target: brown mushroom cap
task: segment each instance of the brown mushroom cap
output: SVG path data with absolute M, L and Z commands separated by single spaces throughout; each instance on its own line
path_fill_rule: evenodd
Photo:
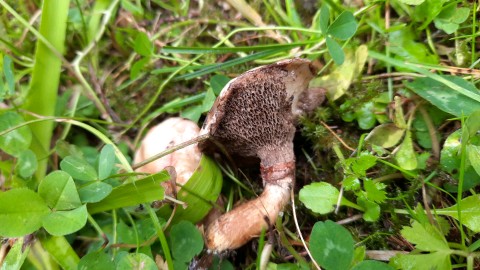
M 208 116 L 200 134 L 209 134 L 212 139 L 226 147 L 231 154 L 247 157 L 260 157 L 262 166 L 266 167 L 294 160 L 292 140 L 295 132 L 294 120 L 301 112 L 298 102 L 301 93 L 307 89 L 309 81 L 313 78 L 315 71 L 310 61 L 296 58 L 250 70 L 234 79 L 224 87 Z M 211 147 L 211 142 L 206 141 L 199 144 L 201 150 Z

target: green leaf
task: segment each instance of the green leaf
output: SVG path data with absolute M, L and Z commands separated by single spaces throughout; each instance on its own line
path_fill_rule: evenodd
M 80 259 L 82 260 L 79 261 L 77 270 L 103 269 L 102 270 L 116 270 L 115 263 L 111 260 L 110 256 L 103 252 L 99 251 L 100 252 L 93 252 L 89 253 Z
M 222 173 L 216 162 L 207 156 L 203 155 L 197 168 L 194 173 L 183 187 L 177 192 L 177 199 L 186 203 L 186 207 L 177 207 L 176 212 L 174 217 L 174 221 L 183 220 L 187 220 L 193 223 L 197 223 L 205 217 L 210 211 L 216 202 L 221 191 L 223 180 Z
M 402 236 L 410 242 L 416 245 L 416 248 L 423 251 L 449 251 L 450 249 L 446 240 L 442 233 L 435 227 L 427 223 L 423 224 L 423 225 L 416 221 L 414 221 L 410 227 L 406 226 L 401 231 Z
M 29 148 L 32 138 L 32 134 L 30 128 L 27 126 L 22 126 L 0 136 L 0 149 L 1 149 L 8 154 L 15 156 L 18 155 Z M 24 119 L 19 115 L 12 111 L 8 111 L 0 115 L 0 132 L 2 132 L 19 125 L 24 123 Z
M 142 253 L 131 253 L 126 256 L 124 256 L 117 262 L 117 266 L 116 269 L 119 270 L 158 270 L 158 268 L 153 259 L 146 255 Z
M 52 235 L 56 236 L 60 236 L 70 234 L 75 232 L 79 230 L 84 227 L 87 221 L 88 214 L 86 204 L 76 209 L 67 211 L 59 211 L 53 212 L 44 218 L 42 224 L 46 231 Z
M 348 230 L 332 221 L 328 220 L 327 221 L 315 223 L 310 238 L 310 250 L 314 259 L 324 268 L 330 270 L 341 270 L 348 269 L 353 259 L 354 247 L 354 242 L 352 237 Z
M 13 95 L 15 90 L 15 81 L 13 69 L 13 63 L 11 57 L 7 55 L 6 54 L 3 58 L 3 73 L 5 77 L 6 81 L 6 84 L 8 88 L 7 91 L 8 91 L 8 95 Z
M 368 53 L 368 49 L 366 45 L 360 45 L 355 51 L 347 50 L 345 54 L 345 59 L 343 64 L 339 66 L 335 66 L 333 71 L 327 75 L 313 79 L 310 83 L 310 87 L 319 87 L 327 89 L 328 99 L 333 101 L 344 95 L 350 87 L 352 81 L 361 75 L 367 59 Z
M 150 40 L 146 33 L 142 32 L 138 32 L 135 39 L 134 44 L 134 50 L 139 54 L 147 57 L 152 55 L 153 53 L 153 48 L 154 50 L 153 44 Z
M 300 190 L 299 194 L 299 198 L 305 205 L 308 208 L 314 212 L 321 214 L 325 214 L 329 213 L 333 211 L 337 202 L 339 198 L 339 191 L 335 187 L 328 183 L 324 182 L 318 182 L 305 186 Z
M 372 201 L 377 203 L 381 203 L 385 201 L 386 197 L 386 192 L 383 190 L 387 187 L 384 184 L 380 183 L 376 183 L 371 180 L 366 179 L 365 181 L 364 179 L 364 190 L 365 188 L 367 198 Z
M 32 233 L 41 227 L 43 218 L 50 213 L 50 210 L 40 196 L 32 190 L 24 188 L 20 188 L 18 189 L 14 189 L 4 192 L 0 192 L 0 236 L 7 237 L 20 237 Z
M 376 121 L 376 115 L 375 117 L 373 102 L 369 102 L 363 103 L 355 112 L 355 116 L 360 128 L 366 130 L 366 129 L 370 129 L 375 125 Z
M 203 249 L 204 244 L 202 236 L 196 226 L 191 223 L 187 221 L 182 221 L 172 227 L 170 233 L 170 245 L 172 253 L 173 258 L 178 261 L 186 263 L 191 261 L 194 257 L 200 253 Z
M 27 149 L 19 154 L 17 157 L 17 164 L 15 168 L 15 172 L 21 176 L 23 178 L 28 178 L 34 174 L 36 172 L 38 165 L 37 159 L 35 153 L 29 149 Z
M 17 238 L 15 242 L 12 247 L 8 251 L 6 257 L 4 257 L 1 265 L 0 266 L 0 270 L 15 270 L 22 269 L 22 266 L 30 250 L 31 242 L 25 242 L 30 241 L 31 237 L 20 237 L 22 238 Z
M 378 261 L 370 260 L 366 260 L 364 261 L 363 261 L 353 267 L 352 270 L 395 270 L 395 268 L 385 263 Z
M 423 29 L 424 28 L 432 22 L 432 20 L 438 16 L 442 10 L 444 3 L 448 2 L 450 0 L 425 0 L 423 3 L 415 8 L 412 17 L 415 21 L 422 23 L 422 24 L 419 28 L 419 29 Z
M 480 146 L 473 145 L 469 145 L 467 149 L 468 157 L 469 160 L 472 166 L 479 176 L 480 174 Z
M 129 0 L 121 0 L 121 6 L 126 10 L 136 16 L 142 16 L 143 14 L 143 8 L 134 4 Z
M 88 210 L 90 214 L 96 213 L 129 206 L 132 206 L 148 202 L 152 202 L 156 200 L 162 200 L 164 197 L 164 190 L 160 183 L 171 178 L 165 170 L 161 172 L 153 175 L 150 175 L 137 181 L 119 186 L 113 189 L 111 193 L 106 198 L 101 201 L 96 203 L 88 204 Z
M 91 182 L 86 185 L 82 187 L 78 190 L 79 196 L 82 203 L 93 203 L 98 202 L 102 200 L 108 196 L 112 191 L 112 189 L 113 189 L 111 185 L 103 182 L 97 181 L 93 182 Z
M 71 176 L 67 173 L 63 171 L 54 171 L 45 177 L 41 182 L 38 189 L 39 194 L 45 201 L 50 208 L 56 210 L 68 210 L 76 208 L 82 205 L 74 182 Z
M 97 173 L 94 167 L 93 167 L 83 158 L 75 156 L 68 156 L 62 160 L 60 164 L 61 169 L 71 175 L 74 179 L 86 181 L 94 181 L 98 179 Z
M 130 80 L 134 80 L 138 78 L 144 70 L 150 60 L 148 57 L 144 57 L 134 62 L 130 70 Z
M 397 127 L 396 125 L 391 123 L 379 125 L 372 130 L 366 138 L 366 141 L 384 148 L 389 148 L 394 146 L 398 144 L 402 138 L 405 132 L 405 130 Z
M 348 11 L 344 11 L 338 16 L 332 24 L 328 27 L 327 32 L 330 35 L 341 40 L 345 40 L 348 39 L 354 35 L 356 31 L 357 27 L 357 23 L 356 23 L 354 15 L 350 12 Z
M 467 138 L 463 137 L 463 139 L 465 139 L 468 141 L 476 135 L 480 129 L 480 110 L 472 113 L 466 120 L 463 128 L 467 129 L 468 135 L 467 133 L 468 137 Z
M 416 36 L 414 32 L 411 28 L 404 28 L 400 30 L 392 32 L 389 37 L 390 49 L 395 58 L 399 59 L 413 63 L 430 64 L 438 64 L 439 60 L 437 55 L 431 53 L 428 48 L 424 43 L 416 42 Z M 400 71 L 407 71 L 409 69 L 398 66 L 394 67 Z
M 460 77 L 454 76 L 440 75 L 440 77 L 463 88 L 466 93 L 461 93 L 436 80 L 429 78 L 417 78 L 411 82 L 406 83 L 406 86 L 418 95 L 430 102 L 441 110 L 456 116 L 458 117 L 467 116 L 480 109 L 480 97 L 479 90 L 474 85 Z M 476 101 L 473 97 L 477 97 Z M 467 96 L 466 94 L 471 95 L 473 96 Z
M 110 176 L 112 170 L 115 164 L 115 154 L 113 146 L 110 144 L 106 144 L 102 149 L 99 156 L 98 169 L 98 175 L 100 180 L 102 180 Z
M 204 100 L 202 102 L 202 112 L 209 112 L 212 107 L 216 99 L 216 97 L 212 89 L 208 89 L 205 96 Z
M 452 270 L 449 253 L 441 252 L 435 252 L 430 254 L 410 255 L 400 254 L 396 256 L 391 259 L 391 263 L 396 269 L 409 270 L 425 269 L 446 270 Z
M 330 13 L 328 5 L 324 4 L 323 4 L 320 11 L 320 28 L 321 32 L 325 35 L 327 35 L 329 21 L 330 17 Z
M 468 17 L 470 12 L 469 8 L 462 7 L 458 8 L 455 2 L 455 4 L 451 4 L 447 7 L 443 9 L 441 13 L 434 19 L 435 26 L 439 29 L 443 30 L 448 34 L 452 34 L 458 29 L 459 25 L 465 21 Z
M 342 65 L 344 61 L 345 56 L 341 46 L 334 40 L 329 37 L 326 37 L 326 42 L 327 48 L 330 54 L 334 61 L 337 65 Z
M 369 222 L 373 222 L 378 220 L 380 216 L 380 206 L 376 203 L 372 201 L 369 200 L 363 196 L 359 196 L 358 198 L 357 196 L 357 202 L 359 206 L 363 208 L 364 212 L 363 217 L 364 220 Z
M 460 208 L 462 220 L 462 223 L 471 230 L 477 233 L 480 232 L 480 195 L 473 195 L 468 197 L 461 200 L 460 204 Z M 437 209 L 436 213 L 441 215 L 445 215 L 449 216 L 458 220 L 458 207 L 456 203 L 455 205 L 442 209 Z
M 220 75 L 219 74 L 212 76 L 212 78 L 210 80 L 210 85 L 215 95 L 219 95 L 221 91 L 227 84 L 230 80 L 230 78 L 224 75 Z
M 365 154 L 367 155 L 362 155 L 356 158 L 353 158 L 352 167 L 353 172 L 358 176 L 366 176 L 366 171 L 372 167 L 375 166 L 377 159 L 376 157 L 370 154 Z
M 413 144 L 411 136 L 411 131 L 407 131 L 405 137 L 396 154 L 395 155 L 395 159 L 400 167 L 406 170 L 412 170 L 416 169 L 418 164 L 417 160 L 413 146 Z

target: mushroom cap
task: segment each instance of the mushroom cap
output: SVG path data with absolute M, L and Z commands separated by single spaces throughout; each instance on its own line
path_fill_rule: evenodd
M 223 145 L 230 154 L 245 157 L 260 157 L 263 166 L 269 166 L 280 163 L 293 161 L 293 139 L 295 131 L 295 120 L 300 113 L 299 98 L 308 87 L 310 80 L 314 77 L 315 69 L 309 60 L 295 58 L 256 68 L 246 72 L 229 82 L 221 92 L 208 115 L 200 134 L 209 134 L 212 140 Z M 212 142 L 207 140 L 198 144 L 201 150 L 212 149 Z

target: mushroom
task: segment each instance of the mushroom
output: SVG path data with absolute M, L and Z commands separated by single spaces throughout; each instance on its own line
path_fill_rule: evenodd
M 293 148 L 293 140 L 295 132 L 295 119 L 304 112 L 302 97 L 307 99 L 312 96 L 304 93 L 316 72 L 310 61 L 296 58 L 250 70 L 229 82 L 223 89 L 208 115 L 200 134 L 209 134 L 209 140 L 199 143 L 200 150 L 210 152 L 219 144 L 223 146 L 230 155 L 248 158 L 260 158 L 260 170 L 264 188 L 260 196 L 236 207 L 231 211 L 224 214 L 207 226 L 205 235 L 207 248 L 212 251 L 219 252 L 240 247 L 260 233 L 262 229 L 273 223 L 280 212 L 288 202 L 290 193 L 295 181 L 295 158 Z M 313 107 L 309 103 L 308 108 Z
M 139 149 L 135 152 L 134 161 L 135 165 L 153 156 L 181 143 L 188 141 L 197 137 L 199 133 L 200 129 L 195 122 L 178 117 L 173 117 L 164 121 L 150 129 L 142 141 Z M 175 182 L 183 186 L 188 181 L 199 165 L 202 154 L 196 144 L 178 150 L 136 169 L 137 172 L 141 172 L 153 174 L 158 172 L 168 167 L 174 167 L 176 174 Z M 168 181 L 162 183 L 166 194 L 170 195 L 174 194 L 174 188 L 179 189 L 179 187 L 175 188 L 175 183 Z

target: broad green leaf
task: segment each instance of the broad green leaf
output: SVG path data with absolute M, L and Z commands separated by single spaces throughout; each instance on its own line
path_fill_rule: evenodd
M 198 106 L 193 106 L 186 109 L 181 112 L 180 116 L 184 118 L 188 119 L 194 122 L 198 122 L 203 112 L 203 106 L 201 105 L 196 105 Z
M 299 199 L 304 203 L 306 207 L 315 212 L 321 214 L 325 214 L 329 213 L 333 211 L 338 201 L 339 197 L 339 191 L 335 187 L 328 183 L 324 182 L 318 182 L 305 186 L 300 190 L 299 195 Z
M 212 76 L 212 78 L 210 80 L 210 85 L 215 95 L 219 95 L 221 91 L 227 84 L 230 80 L 230 78 L 224 75 L 217 74 L 217 75 Z
M 366 179 L 363 183 L 364 183 L 364 190 L 365 188 L 367 198 L 372 201 L 377 203 L 381 203 L 385 201 L 386 197 L 386 192 L 383 190 L 386 188 L 385 184 L 381 183 L 376 183 L 371 180 Z
M 346 176 L 342 182 L 342 186 L 343 186 L 345 190 L 351 190 L 356 191 L 360 189 L 361 187 L 361 183 L 359 179 L 355 176 Z
M 34 152 L 29 149 L 27 149 L 19 154 L 17 157 L 17 164 L 15 168 L 15 172 L 21 176 L 23 178 L 28 178 L 33 175 L 36 171 L 38 165 L 37 158 Z
M 448 2 L 450 0 L 425 0 L 423 3 L 416 7 L 415 8 L 412 17 L 415 21 L 422 23 L 422 24 L 419 28 L 419 29 L 423 29 L 424 28 L 432 22 L 434 18 L 435 18 L 439 15 L 442 10 L 444 3 Z
M 413 30 L 410 28 L 404 28 L 400 30 L 392 32 L 389 37 L 390 49 L 395 58 L 413 63 L 432 64 L 437 64 L 439 60 L 437 55 L 430 53 L 429 49 L 424 43 L 416 42 L 416 37 Z M 396 66 L 395 67 L 398 71 L 409 70 L 402 67 Z
M 177 193 L 177 199 L 187 204 L 185 208 L 181 207 L 177 207 L 176 212 L 174 217 L 174 221 L 183 220 L 187 220 L 193 223 L 197 223 L 207 215 L 217 200 L 222 188 L 223 179 L 221 171 L 216 162 L 204 154 L 200 161 L 200 163 L 197 169 L 187 182 Z
M 25 240 L 29 241 L 33 240 L 33 237 L 29 237 L 25 237 L 17 238 L 15 242 L 12 247 L 8 251 L 6 257 L 2 258 L 3 260 L 0 266 L 0 270 L 17 270 L 21 268 L 30 250 L 31 242 L 26 244 Z
M 368 49 L 366 45 L 360 45 L 354 52 L 351 50 L 347 50 L 345 54 L 345 59 L 343 64 L 339 66 L 335 66 L 333 71 L 329 74 L 324 76 L 313 79 L 310 84 L 311 87 L 321 87 L 327 89 L 328 100 L 335 100 L 339 98 L 345 94 L 349 88 L 353 80 L 357 78 L 361 74 L 366 62 L 368 54 Z
M 320 16 L 319 21 L 320 19 L 320 24 L 319 24 L 321 32 L 325 35 L 327 35 L 328 26 L 330 17 L 330 13 L 328 5 L 324 4 L 323 4 L 320 11 Z
M 439 251 L 448 252 L 450 249 L 446 240 L 442 233 L 438 229 L 432 225 L 428 223 L 423 224 L 423 225 L 416 221 L 414 221 L 411 226 L 412 227 L 405 226 L 401 231 L 402 236 L 410 242 L 415 244 L 416 248 L 423 251 Z
M 111 260 L 110 256 L 103 252 L 99 251 L 97 252 L 93 252 L 89 253 L 81 258 L 80 263 L 79 261 L 77 270 L 103 269 L 101 270 L 115 270 L 115 263 Z
M 50 210 L 40 196 L 32 190 L 24 188 L 14 189 L 4 192 L 0 192 L 0 236 L 7 237 L 20 237 L 32 233 L 41 227 L 43 218 L 49 214 Z
M 28 149 L 30 145 L 32 138 L 32 134 L 30 128 L 27 126 L 22 126 L 22 127 L 14 129 L 7 133 L 0 136 L 0 149 L 9 154 L 15 156 Z M 0 115 L 0 132 L 2 132 L 19 125 L 24 123 L 24 119 L 18 114 L 12 111 L 7 111 Z
M 150 40 L 146 33 L 142 32 L 138 32 L 135 39 L 134 44 L 134 50 L 139 54 L 147 57 L 152 55 L 153 53 L 153 44 Z
M 328 27 L 327 32 L 330 35 L 341 40 L 345 40 L 348 39 L 354 35 L 356 31 L 357 27 L 357 23 L 356 23 L 354 15 L 350 12 L 348 11 L 344 11 L 338 16 L 332 24 Z
M 330 270 L 341 270 L 348 269 L 353 259 L 354 247 L 354 242 L 352 236 L 348 230 L 332 221 L 328 220 L 327 221 L 315 223 L 310 238 L 310 250 L 314 259 L 324 268 Z
M 402 168 L 406 170 L 412 170 L 416 169 L 418 164 L 414 149 L 410 131 L 407 131 L 405 137 L 396 154 L 395 155 L 395 159 L 398 165 Z
M 467 149 L 468 157 L 470 163 L 479 176 L 480 174 L 480 146 L 473 145 L 469 145 Z
M 366 141 L 384 148 L 389 148 L 394 146 L 398 144 L 401 140 L 405 132 L 405 130 L 397 127 L 395 124 L 389 123 L 388 124 L 384 124 L 376 126 L 369 134 L 366 138 Z
M 113 189 L 111 185 L 103 182 L 97 181 L 93 182 L 91 182 L 86 185 L 82 186 L 78 191 L 80 199 L 82 203 L 93 203 L 98 202 L 102 200 L 110 194 L 112 190 Z
M 364 261 L 363 261 L 353 267 L 352 270 L 395 270 L 395 268 L 385 263 L 378 261 L 370 260 L 366 260 Z
M 458 29 L 459 25 L 465 21 L 468 17 L 470 12 L 470 8 L 462 7 L 458 8 L 456 4 L 451 4 L 447 6 L 449 7 L 443 9 L 440 13 L 434 20 L 435 26 L 439 29 L 443 30 L 448 34 L 452 34 Z
M 137 79 L 141 74 L 142 73 L 149 62 L 151 60 L 147 57 L 144 57 L 134 62 L 130 70 L 130 79 L 133 80 Z
M 480 232 L 480 195 L 473 195 L 468 197 L 461 200 L 460 204 L 460 208 L 462 220 L 462 223 L 471 230 L 477 233 Z M 457 204 L 450 207 L 442 209 L 437 209 L 436 213 L 441 215 L 445 215 L 449 216 L 458 220 L 458 209 Z
M 355 112 L 355 116 L 360 128 L 366 130 L 366 129 L 370 129 L 375 125 L 376 121 L 376 117 L 374 112 L 373 103 L 374 102 L 367 102 L 362 104 L 361 103 L 360 108 L 358 108 Z
M 191 261 L 194 257 L 200 253 L 203 249 L 204 244 L 202 236 L 196 226 L 191 223 L 187 221 L 182 221 L 172 227 L 170 233 L 170 246 L 172 253 L 174 259 L 180 262 L 186 263 Z
M 117 263 L 116 269 L 119 270 L 158 270 L 158 268 L 153 259 L 146 255 L 142 253 L 131 253 L 126 256 L 122 257 Z
M 449 135 L 445 141 L 443 146 L 441 152 L 440 164 L 442 169 L 450 173 L 458 168 L 459 168 L 460 162 L 459 152 L 461 145 L 461 140 L 460 142 L 461 134 L 461 130 L 457 130 Z
M 80 199 L 74 182 L 71 176 L 67 173 L 63 171 L 54 171 L 46 176 L 40 184 L 38 190 L 39 195 L 43 198 L 49 207 L 54 210 L 68 210 L 76 208 L 81 206 Z
M 88 214 L 86 204 L 76 209 L 67 211 L 59 211 L 53 212 L 46 216 L 43 220 L 42 224 L 46 231 L 52 235 L 56 236 L 60 236 L 70 234 L 75 232 L 79 230 L 84 227 L 87 221 Z
M 327 48 L 330 54 L 334 61 L 337 65 L 342 65 L 345 57 L 342 48 L 336 41 L 329 37 L 326 37 L 326 42 Z
M 416 254 L 412 255 L 408 254 L 400 254 L 396 256 L 391 259 L 391 263 L 396 269 L 409 270 L 431 269 L 440 270 L 451 270 L 452 268 L 450 260 L 450 254 L 445 252 L 434 252 L 427 254 Z
M 406 86 L 418 95 L 425 99 L 441 110 L 456 116 L 459 117 L 464 116 L 468 116 L 474 112 L 480 110 L 480 102 L 469 97 L 449 87 L 444 84 L 430 78 L 417 78 L 411 82 L 406 83 Z M 460 77 L 455 76 L 439 75 L 443 78 L 461 87 L 475 97 L 476 95 L 480 101 L 480 95 L 478 90 L 474 85 Z
M 150 175 L 137 181 L 119 186 L 113 189 L 111 193 L 106 198 L 101 201 L 96 203 L 88 204 L 88 210 L 90 214 L 96 213 L 129 206 L 133 206 L 148 202 L 152 202 L 156 200 L 162 200 L 164 197 L 164 190 L 160 183 L 171 178 L 165 170 L 161 172 L 153 175 Z
M 72 156 L 67 156 L 61 161 L 60 165 L 61 169 L 71 175 L 74 179 L 86 181 L 94 181 L 98 179 L 97 173 L 94 167 L 89 164 L 86 160 L 80 157 Z
M 113 146 L 110 144 L 106 144 L 102 149 L 99 156 L 98 167 L 98 176 L 101 181 L 109 176 L 110 176 L 112 170 L 115 164 L 115 154 Z
M 373 222 L 378 220 L 380 216 L 380 206 L 376 203 L 372 201 L 369 200 L 362 195 L 362 196 L 357 197 L 357 204 L 364 209 L 363 218 L 364 220 L 369 222 Z

